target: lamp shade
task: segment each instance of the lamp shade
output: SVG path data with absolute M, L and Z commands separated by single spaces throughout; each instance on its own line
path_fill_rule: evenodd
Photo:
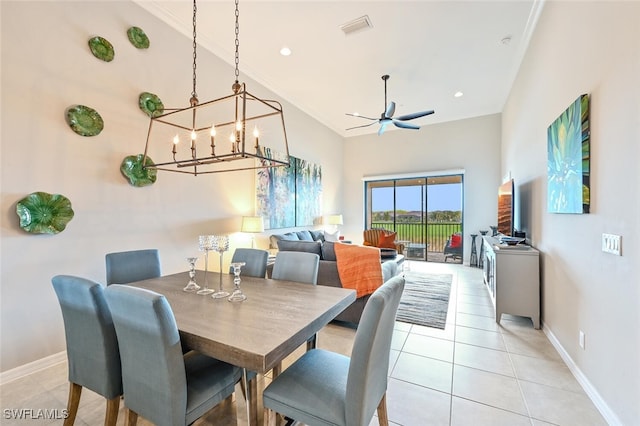
M 336 214 L 332 215 L 328 215 L 327 218 L 327 222 L 325 222 L 329 225 L 342 225 L 343 223 L 343 218 L 341 214 Z
M 259 233 L 264 232 L 264 224 L 262 216 L 243 216 L 242 219 L 241 232 L 252 233 Z

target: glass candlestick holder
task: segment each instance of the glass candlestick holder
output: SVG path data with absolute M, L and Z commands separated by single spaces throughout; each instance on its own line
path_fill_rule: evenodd
M 229 292 L 223 290 L 223 270 L 222 272 L 223 264 L 223 253 L 229 250 L 229 237 L 225 235 L 218 235 L 214 237 L 214 250 L 218 251 L 220 258 L 219 288 L 211 296 L 214 298 L 221 298 L 229 296 Z
M 215 240 L 213 235 L 200 235 L 199 238 L 199 249 L 205 252 L 205 271 L 203 288 L 199 289 L 196 294 L 203 295 L 207 295 L 213 293 L 215 290 L 208 288 L 208 254 L 210 250 L 214 249 Z
M 189 281 L 182 291 L 189 292 L 194 292 L 200 289 L 200 286 L 196 283 L 195 278 L 196 273 L 195 268 L 195 264 L 198 258 L 196 257 L 187 257 L 187 261 L 190 267 L 189 274 Z
M 235 262 L 230 264 L 233 269 L 234 275 L 234 289 L 232 293 L 228 299 L 231 302 L 240 302 L 246 300 L 247 296 L 244 294 L 240 288 L 241 278 L 240 279 L 241 267 L 247 264 L 244 262 Z

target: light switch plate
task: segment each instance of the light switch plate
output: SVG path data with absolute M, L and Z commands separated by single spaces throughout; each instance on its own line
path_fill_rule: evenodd
M 602 251 L 608 253 L 620 256 L 621 254 L 621 235 L 608 234 L 604 233 L 602 235 Z

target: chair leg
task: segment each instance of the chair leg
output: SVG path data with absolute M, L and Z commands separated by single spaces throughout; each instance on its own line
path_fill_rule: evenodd
M 64 426 L 71 426 L 74 424 L 78 409 L 82 390 L 82 386 L 72 382 L 70 382 L 69 392 L 68 396 L 67 411 L 68 415 L 64 422 Z
M 265 426 L 276 426 L 276 412 L 270 409 L 265 407 L 264 410 L 264 417 L 263 421 Z
M 120 395 L 111 399 L 107 400 L 107 404 L 105 418 L 105 426 L 115 426 L 117 422 L 118 412 L 119 411 Z
M 124 422 L 125 426 L 134 426 L 137 424 L 138 414 L 130 409 L 125 407 L 125 420 Z
M 382 398 L 377 408 L 377 411 L 379 423 L 380 426 L 388 426 L 388 416 L 386 402 L 386 392 L 382 397 Z

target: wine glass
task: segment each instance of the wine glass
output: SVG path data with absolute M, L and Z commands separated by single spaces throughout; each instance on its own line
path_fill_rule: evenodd
M 234 262 L 229 265 L 233 268 L 234 276 L 234 289 L 231 295 L 228 299 L 228 301 L 233 302 L 240 302 L 246 300 L 247 296 L 244 294 L 240 288 L 241 279 L 240 277 L 241 267 L 245 265 L 245 262 Z
M 196 273 L 195 270 L 195 264 L 198 258 L 196 257 L 189 257 L 186 259 L 189 264 L 190 268 L 189 273 L 189 281 L 182 291 L 189 292 L 194 292 L 200 289 L 200 286 L 196 283 L 195 278 Z
M 223 276 L 223 270 L 222 272 L 223 264 L 223 253 L 229 250 L 229 237 L 226 235 L 218 235 L 214 237 L 214 250 L 218 251 L 220 255 L 220 274 L 219 289 L 212 294 L 212 298 L 221 298 L 229 296 L 229 292 L 224 291 L 222 286 Z
M 197 294 L 202 295 L 212 294 L 214 290 L 208 288 L 208 281 L 207 277 L 208 273 L 208 254 L 210 250 L 214 249 L 215 239 L 213 235 L 200 235 L 199 238 L 199 249 L 205 252 L 205 272 L 203 288 L 197 291 Z

